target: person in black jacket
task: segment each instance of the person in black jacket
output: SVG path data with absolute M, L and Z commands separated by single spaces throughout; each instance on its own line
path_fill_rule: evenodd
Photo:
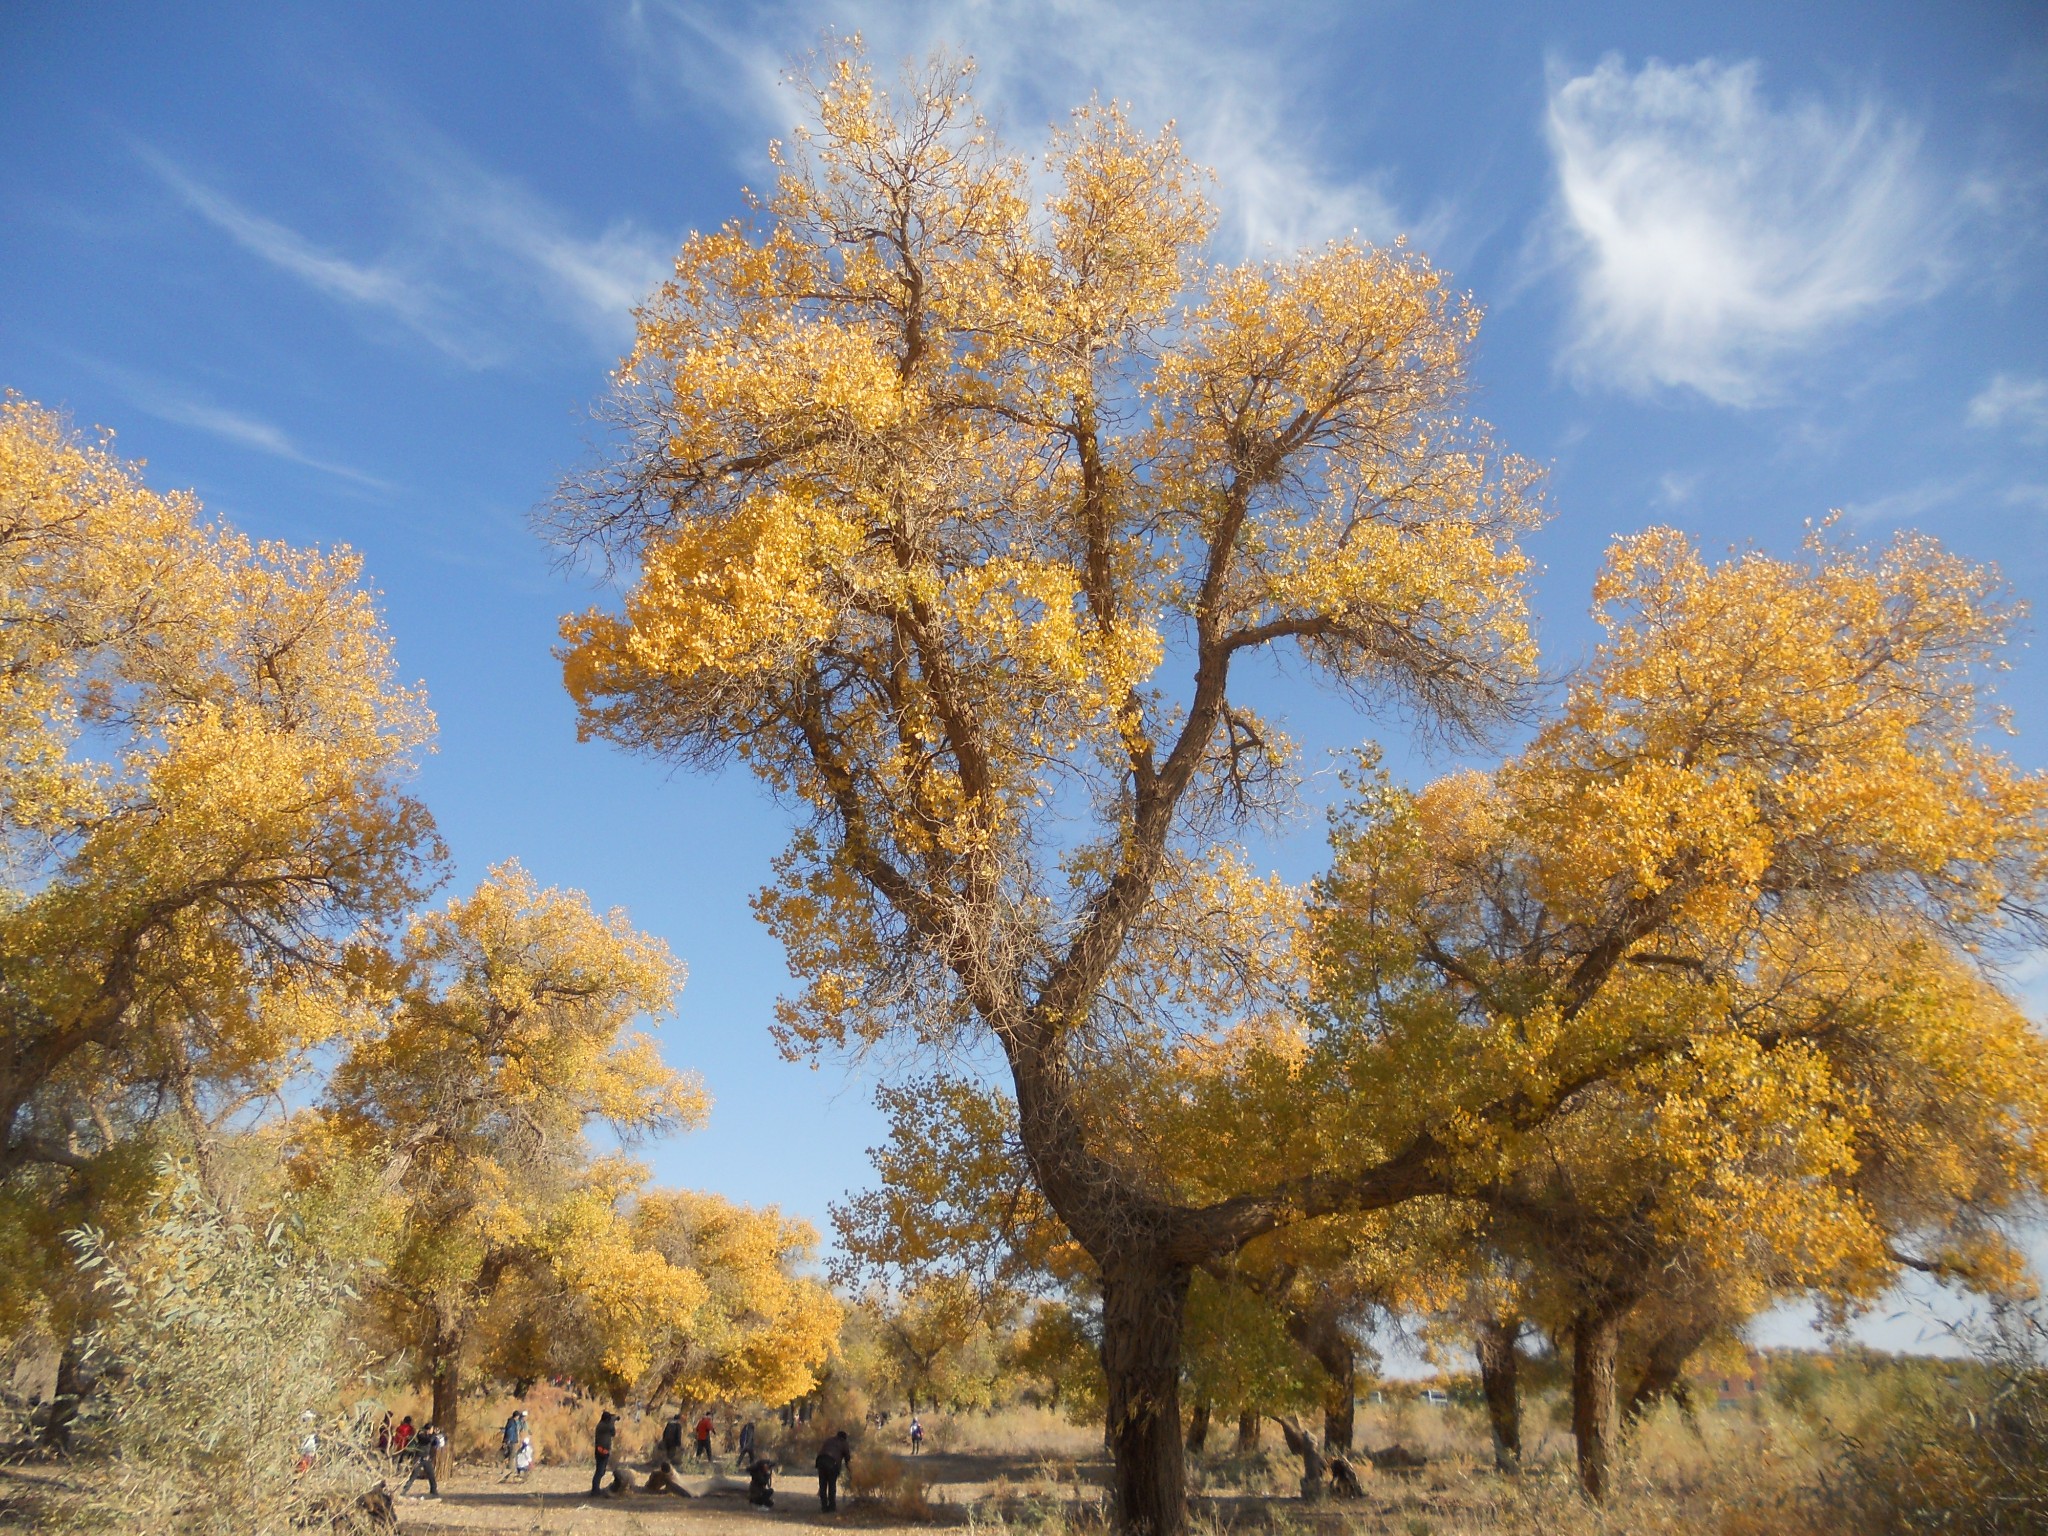
M 850 1461 L 850 1443 L 846 1432 L 842 1429 L 822 1444 L 815 1463 L 818 1475 L 821 1512 L 836 1512 L 837 1486 L 840 1475 Z
M 664 1426 L 661 1434 L 659 1446 L 661 1460 L 672 1472 L 679 1471 L 683 1461 L 683 1450 L 685 1431 L 682 1419 L 682 1412 L 679 1407 Z
M 750 1505 L 765 1508 L 773 1508 L 773 1489 L 772 1484 L 773 1466 L 765 1457 L 752 1462 L 748 1468 L 749 1476 L 748 1501 Z
M 400 1497 L 408 1493 L 414 1482 L 423 1477 L 427 1483 L 430 1497 L 439 1498 L 436 1464 L 440 1451 L 447 1441 L 432 1422 L 410 1440 L 411 1465 L 406 1479 L 400 1490 Z
M 601 1413 L 594 1435 L 594 1456 L 595 1464 L 590 1495 L 595 1496 L 601 1492 L 604 1479 L 609 1468 L 616 1437 L 617 1415 L 609 1410 Z

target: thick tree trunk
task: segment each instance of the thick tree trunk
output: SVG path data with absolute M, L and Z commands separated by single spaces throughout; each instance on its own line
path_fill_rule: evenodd
M 1355 1409 L 1355 1374 L 1348 1372 L 1341 1381 L 1332 1385 L 1324 1414 L 1324 1449 L 1331 1453 L 1341 1453 L 1353 1449 Z
M 1519 1407 L 1518 1354 L 1517 1342 L 1519 1323 L 1486 1319 L 1477 1324 L 1475 1344 L 1480 1368 L 1482 1388 L 1491 1428 L 1496 1468 L 1504 1472 L 1514 1472 L 1520 1469 L 1522 1453 Z
M 1610 1490 L 1614 1451 L 1616 1410 L 1616 1370 L 1621 1314 L 1619 1309 L 1587 1309 L 1574 1318 L 1572 1329 L 1573 1362 L 1572 1413 L 1579 1474 L 1584 1493 L 1597 1502 L 1605 1499 Z
M 1102 1356 L 1109 1394 L 1108 1422 L 1114 1466 L 1112 1490 L 1116 1525 L 1127 1536 L 1182 1536 L 1186 1526 L 1186 1497 L 1178 1393 L 1181 1347 L 1189 1274 L 1186 1268 L 1130 1266 L 1108 1271 L 1104 1276 Z
M 1239 1416 L 1236 1441 L 1237 1454 L 1246 1455 L 1250 1454 L 1258 1449 L 1260 1426 L 1260 1418 L 1256 1412 L 1241 1412 Z
M 1201 1454 L 1205 1446 L 1211 1420 L 1211 1404 L 1204 1398 L 1195 1404 L 1190 1417 L 1185 1443 L 1186 1452 L 1192 1456 Z
M 1319 1337 L 1314 1356 L 1329 1378 L 1324 1405 L 1324 1452 L 1331 1455 L 1353 1449 L 1356 1384 L 1356 1357 L 1351 1341 L 1340 1328 L 1332 1326 Z
M 463 1333 L 460 1320 L 445 1309 L 437 1316 L 435 1330 L 429 1343 L 428 1356 L 431 1373 L 432 1423 L 442 1436 L 442 1447 L 436 1458 L 436 1476 L 445 1477 L 451 1473 L 459 1414 L 460 1362 Z

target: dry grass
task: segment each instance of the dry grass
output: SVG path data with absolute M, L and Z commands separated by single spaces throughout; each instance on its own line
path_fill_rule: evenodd
M 927 1449 L 938 1453 L 1041 1456 L 1078 1461 L 1101 1453 L 1103 1437 L 1099 1425 L 1078 1425 L 1053 1410 L 1033 1405 L 1018 1405 L 987 1414 L 922 1415 Z M 908 1419 L 892 1418 L 885 1431 L 899 1439 L 907 1433 Z

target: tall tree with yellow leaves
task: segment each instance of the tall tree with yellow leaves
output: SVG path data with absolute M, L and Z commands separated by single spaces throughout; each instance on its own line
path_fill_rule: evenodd
M 112 1195 L 147 1193 L 149 1156 L 133 1157 L 136 1133 L 163 1103 L 183 1114 L 205 1170 L 211 1122 L 225 1104 L 276 1089 L 308 1049 L 333 1035 L 347 1014 L 335 1004 L 381 949 L 382 930 L 430 884 L 440 852 L 427 814 L 404 787 L 433 723 L 420 694 L 397 683 L 389 644 L 355 558 L 256 542 L 203 518 L 191 495 L 156 493 L 104 443 L 86 444 L 54 413 L 12 396 L 0 405 L 0 1192 L 7 1202 L 48 1226 L 115 1220 Z M 10 1265 L 10 1287 L 37 1286 L 37 1265 Z M 61 1260 L 46 1242 L 43 1270 Z
M 378 1298 L 401 1338 L 419 1347 L 437 1424 L 453 1444 L 464 1368 L 478 1321 L 507 1282 L 555 1287 L 590 1301 L 591 1353 L 611 1385 L 632 1384 L 654 1363 L 652 1341 L 707 1300 L 703 1276 L 637 1240 L 631 1203 L 646 1175 L 621 1155 L 592 1159 L 585 1130 L 600 1122 L 624 1139 L 685 1127 L 701 1120 L 708 1102 L 698 1082 L 665 1066 L 651 1037 L 634 1027 L 669 1012 L 682 970 L 659 940 L 634 931 L 623 912 L 597 915 L 580 893 L 540 888 L 518 865 L 500 865 L 471 895 L 414 920 L 400 951 L 401 980 L 385 1026 L 358 1039 L 331 1079 L 327 1105 L 301 1128 L 302 1157 L 310 1176 L 330 1157 L 366 1158 L 384 1166 L 392 1203 L 393 1255 Z
M 1362 1134 L 1396 1145 L 1459 1134 L 1454 1185 L 1518 1221 L 1565 1274 L 1582 1481 L 1598 1497 L 1610 1479 L 1620 1325 L 1662 1263 L 1716 1266 L 1725 1303 L 1759 1306 L 1775 1285 L 1867 1294 L 1904 1258 L 1894 1243 L 1971 1227 L 1973 1215 L 2007 1209 L 2041 1187 L 2042 1051 L 2020 1015 L 1964 963 L 1965 948 L 2036 930 L 2048 825 L 2048 784 L 1984 744 L 1978 681 L 2011 620 L 1996 574 L 1909 537 L 1880 552 L 1839 546 L 1822 530 L 1797 561 L 1752 554 L 1710 566 L 1678 535 L 1661 530 L 1618 543 L 1595 591 L 1608 636 L 1553 723 L 1495 775 L 1458 774 L 1413 794 L 1382 788 L 1337 838 L 1338 859 L 1318 912 L 1322 1001 L 1364 1049 L 1333 1063 L 1354 1089 Z M 1472 1135 L 1471 1118 L 1507 1103 L 1548 1109 L 1496 1118 Z
M 806 81 L 817 117 L 753 219 L 691 238 L 647 308 L 614 397 L 626 440 L 618 461 L 564 490 L 552 528 L 568 547 L 628 563 L 636 577 L 622 614 L 592 613 L 566 623 L 565 674 L 587 734 L 685 765 L 743 761 L 806 818 L 758 905 L 805 986 L 780 1012 L 784 1044 L 798 1054 L 904 1035 L 927 1042 L 992 1039 L 1010 1069 L 1022 1143 L 1038 1187 L 1101 1271 L 1118 1519 L 1124 1528 L 1176 1536 L 1186 1519 L 1177 1397 L 1181 1321 L 1192 1267 L 1300 1214 L 1303 1191 L 1278 1185 L 1209 1201 L 1186 1199 L 1113 1129 L 1124 1041 L 1208 1030 L 1236 1012 L 1267 958 L 1238 934 L 1269 931 L 1273 893 L 1230 855 L 1232 830 L 1287 800 L 1290 747 L 1242 698 L 1248 662 L 1288 645 L 1343 698 L 1409 707 L 1429 730 L 1466 737 L 1506 710 L 1532 667 L 1515 537 L 1533 521 L 1528 473 L 1458 415 L 1477 316 L 1419 256 L 1343 243 L 1278 262 L 1217 267 L 1205 260 L 1211 213 L 1173 139 L 1138 135 L 1112 107 L 1085 108 L 1050 147 L 1048 198 L 1034 210 L 1024 164 L 995 146 L 970 106 L 966 67 L 939 60 L 888 96 L 856 55 L 830 58 Z M 1392 1199 L 1421 1169 L 1367 1163 L 1320 1187 L 1313 1203 Z

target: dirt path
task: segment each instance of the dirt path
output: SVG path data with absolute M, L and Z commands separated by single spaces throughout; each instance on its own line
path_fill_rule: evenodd
M 398 1502 L 402 1531 L 517 1532 L 690 1532 L 705 1536 L 784 1526 L 811 1529 L 858 1529 L 864 1532 L 921 1529 L 964 1521 L 966 1506 L 1006 1487 L 1045 1486 L 1043 1461 L 1024 1456 L 934 1455 L 880 1457 L 889 1481 L 915 1477 L 934 1507 L 930 1516 L 913 1522 L 891 1514 L 882 1502 L 852 1497 L 842 1484 L 839 1512 L 827 1515 L 818 1509 L 815 1476 L 792 1468 L 777 1474 L 775 1509 L 758 1511 L 745 1504 L 745 1482 L 727 1475 L 682 1477 L 690 1500 L 667 1493 L 590 1498 L 587 1468 L 537 1467 L 523 1483 L 503 1481 L 495 1470 L 462 1468 L 443 1482 L 440 1499 L 405 1497 Z M 1066 1490 L 1091 1486 L 1105 1469 L 1085 1467 L 1064 1477 Z M 646 1468 L 629 1463 L 625 1468 L 640 1482 Z
M 923 1484 L 932 1508 L 921 1518 L 908 1520 L 879 1500 L 852 1498 L 842 1487 L 840 1511 L 823 1515 L 816 1504 L 815 1477 L 792 1469 L 778 1475 L 776 1508 L 753 1510 L 744 1503 L 744 1483 L 730 1477 L 684 1477 L 691 1499 L 661 1493 L 590 1499 L 588 1470 L 568 1467 L 539 1468 L 523 1484 L 500 1482 L 495 1470 L 465 1469 L 444 1482 L 441 1500 L 401 1499 L 401 1532 L 510 1536 L 540 1533 L 724 1536 L 779 1527 L 871 1533 L 924 1532 L 963 1525 L 971 1505 L 998 1499 L 1039 1507 L 1075 1500 L 1096 1503 L 1107 1478 L 1107 1463 L 1056 1461 L 1030 1455 L 930 1454 L 915 1458 L 871 1453 L 888 1484 L 912 1478 Z M 1462 1515 L 1474 1490 L 1431 1477 L 1374 1478 L 1363 1501 L 1308 1510 L 1292 1499 L 1226 1493 L 1196 1501 L 1210 1519 L 1223 1528 L 1267 1530 L 1278 1515 L 1300 1530 L 1405 1533 L 1416 1523 Z M 629 1466 L 638 1481 L 646 1469 Z

